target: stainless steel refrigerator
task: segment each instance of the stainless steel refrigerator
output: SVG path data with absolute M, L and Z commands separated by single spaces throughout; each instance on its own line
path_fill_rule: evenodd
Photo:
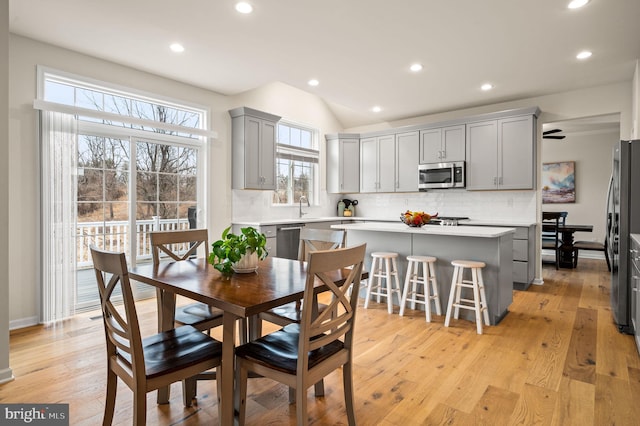
M 631 141 L 620 141 L 614 149 L 612 174 L 607 197 L 607 231 L 605 243 L 611 263 L 611 290 L 610 297 L 613 317 L 620 331 L 626 333 L 633 334 L 632 313 L 633 306 L 630 249 L 630 234 L 640 233 L 640 139 Z

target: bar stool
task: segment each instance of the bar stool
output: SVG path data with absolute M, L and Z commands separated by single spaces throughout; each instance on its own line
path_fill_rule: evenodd
M 461 308 L 475 311 L 477 330 L 477 334 L 482 334 L 482 325 L 481 312 L 483 315 L 485 324 L 489 326 L 489 317 L 485 291 L 482 274 L 482 269 L 486 266 L 485 262 L 462 260 L 455 260 L 450 263 L 454 266 L 451 290 L 448 302 L 448 306 L 444 325 L 448 328 L 450 320 L 452 308 L 455 308 L 454 313 L 454 318 L 458 320 L 459 314 L 459 309 Z M 462 288 L 471 288 L 473 291 L 473 299 L 462 299 L 461 294 Z M 464 280 L 463 278 L 465 269 L 471 269 L 472 276 L 472 280 Z
M 378 304 L 383 296 L 387 298 L 388 311 L 389 315 L 393 313 L 392 295 L 396 293 L 399 301 L 402 299 L 401 290 L 398 278 L 397 260 L 398 254 L 393 252 L 371 252 L 372 260 L 371 272 L 367 288 L 364 308 L 367 309 L 371 295 L 376 295 Z M 392 277 L 394 278 L 395 288 L 393 288 Z M 385 285 L 382 284 L 383 277 L 386 281 Z
M 425 309 L 426 321 L 431 323 L 431 300 L 435 301 L 434 302 L 437 315 L 442 315 L 440 301 L 434 267 L 437 258 L 429 256 L 420 256 L 412 255 L 407 257 L 408 263 L 402 298 L 400 305 L 400 316 L 403 316 L 405 308 L 406 302 L 411 302 L 411 309 L 415 309 L 416 303 L 424 305 Z M 422 275 L 419 274 L 420 265 L 422 265 Z M 423 287 L 422 293 L 419 292 L 421 284 Z M 431 290 L 428 288 L 431 284 Z

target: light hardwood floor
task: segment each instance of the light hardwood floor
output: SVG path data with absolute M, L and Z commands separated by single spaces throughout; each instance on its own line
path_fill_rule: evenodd
M 359 307 L 356 330 L 354 379 L 356 396 L 356 414 L 359 425 L 479 424 L 496 425 L 524 424 L 559 425 L 637 425 L 640 421 L 640 359 L 631 336 L 619 334 L 613 323 L 609 306 L 609 276 L 604 261 L 583 259 L 578 270 L 557 270 L 544 266 L 545 286 L 533 286 L 526 292 L 514 291 L 514 300 L 505 319 L 497 326 L 485 328 L 485 335 L 476 335 L 474 323 L 452 320 L 452 327 L 443 327 L 444 316 L 434 315 L 434 323 L 426 323 L 422 312 L 408 310 L 404 317 L 386 314 L 386 305 L 373 304 L 367 311 Z M 11 333 L 11 365 L 17 380 L 0 386 L 0 402 L 70 403 L 71 425 L 96 425 L 101 423 L 105 380 L 103 331 L 99 312 L 80 315 L 56 328 L 33 327 Z M 181 405 L 181 387 L 174 383 L 170 405 L 156 406 L 154 393 L 148 394 L 148 425 L 183 425 L 217 424 L 217 406 L 214 382 L 199 382 L 198 403 L 188 410 Z M 249 384 L 248 423 L 258 425 L 295 424 L 295 409 L 288 405 L 288 389 L 265 379 L 252 379 Z M 320 425 L 346 424 L 340 371 L 325 379 L 326 397 L 315 399 L 312 390 L 308 394 L 310 423 Z M 118 389 L 114 424 L 130 425 L 133 394 L 122 383 Z M 143 301 L 138 307 L 145 334 L 155 331 L 155 301 Z

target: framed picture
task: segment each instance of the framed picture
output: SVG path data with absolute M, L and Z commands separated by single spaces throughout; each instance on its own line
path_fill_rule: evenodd
M 562 162 L 544 163 L 542 169 L 542 204 L 563 203 L 575 203 L 575 161 Z

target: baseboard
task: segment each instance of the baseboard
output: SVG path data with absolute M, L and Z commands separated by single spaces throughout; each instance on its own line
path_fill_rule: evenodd
M 14 377 L 11 368 L 5 368 L 7 369 L 0 370 L 0 384 L 3 384 L 14 380 Z
M 23 318 L 15 320 L 10 321 L 9 324 L 9 330 L 14 330 L 27 327 L 33 326 L 39 324 L 38 317 L 26 317 L 28 318 Z

